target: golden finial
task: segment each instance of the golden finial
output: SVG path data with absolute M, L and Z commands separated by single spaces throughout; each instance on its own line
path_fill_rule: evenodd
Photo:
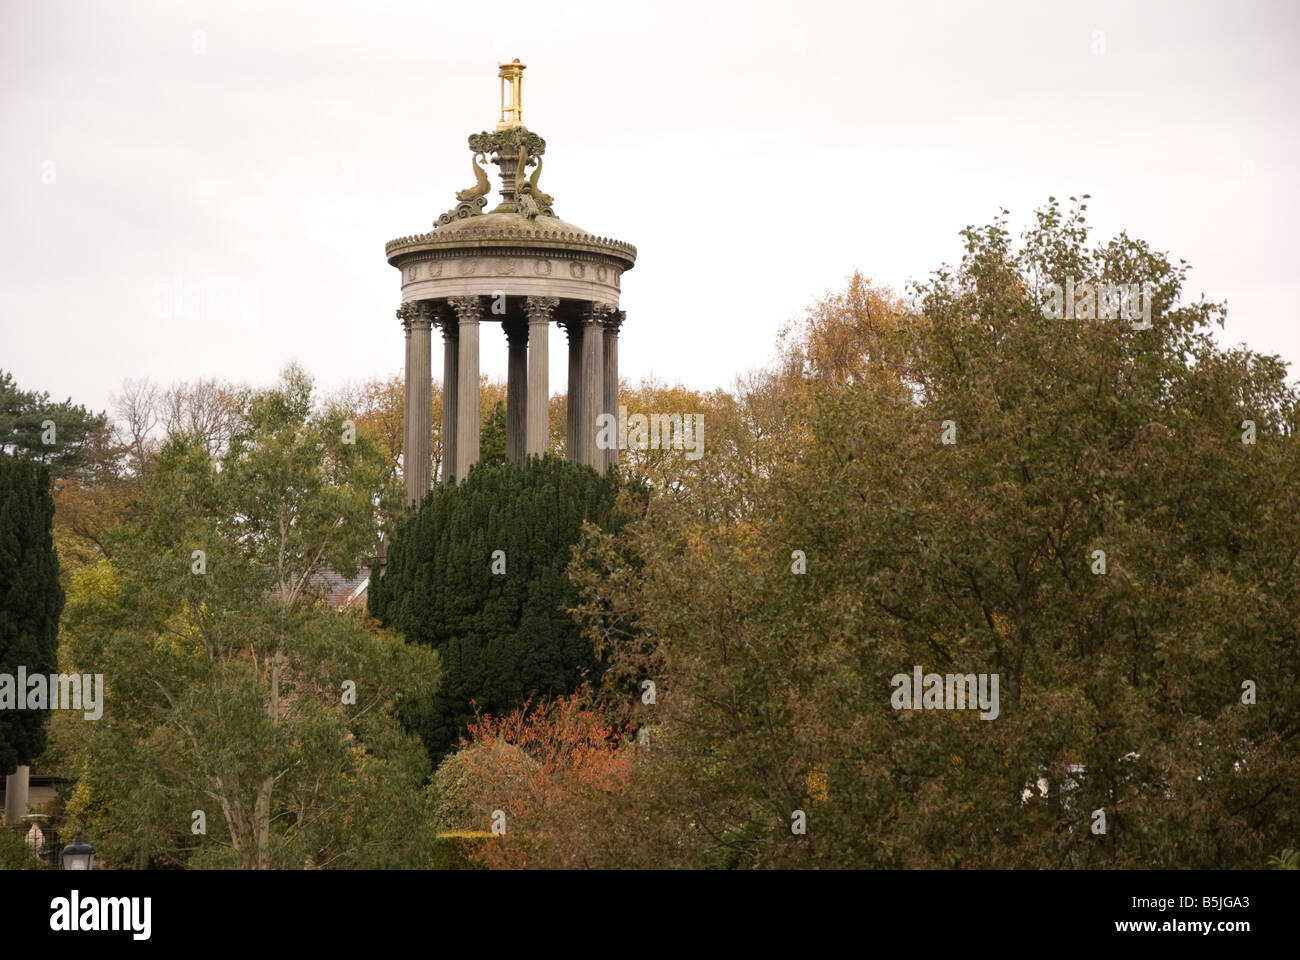
M 521 92 L 522 72 L 527 67 L 516 58 L 511 63 L 499 64 L 499 77 L 501 81 L 501 117 L 495 128 L 500 131 L 522 126 L 521 107 Z

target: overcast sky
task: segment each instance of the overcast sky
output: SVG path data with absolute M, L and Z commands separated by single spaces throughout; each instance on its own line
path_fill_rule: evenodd
M 621 373 L 712 389 L 770 358 L 778 327 L 857 269 L 896 290 L 960 256 L 959 230 L 1009 208 L 1017 234 L 1046 198 L 1088 192 L 1096 240 L 1123 230 L 1192 263 L 1188 292 L 1229 302 L 1225 339 L 1300 362 L 1297 283 L 1299 3 L 1063 3 L 663 2 L 302 2 L 3 2 L 0 29 L 0 362 L 22 385 L 104 409 L 124 378 L 193 379 L 204 375 L 267 384 L 295 357 L 326 387 L 400 371 L 399 274 L 384 261 L 385 241 L 425 230 L 472 181 L 466 135 L 493 127 L 498 117 L 497 61 L 524 61 L 523 121 L 548 142 L 542 184 L 563 220 L 638 245 L 638 265 L 622 279 Z M 203 317 L 166 316 L 160 290 L 196 286 L 222 296 Z M 505 338 L 485 327 L 483 372 L 505 377 Z M 552 387 L 563 387 L 563 334 L 552 331 Z

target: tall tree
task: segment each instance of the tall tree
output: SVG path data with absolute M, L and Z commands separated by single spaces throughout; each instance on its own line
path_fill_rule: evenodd
M 47 709 L 18 708 L 16 684 L 20 666 L 30 675 L 56 672 L 59 618 L 65 602 L 52 537 L 53 514 L 49 470 L 45 465 L 0 454 L 0 673 L 11 678 L 0 689 L 0 775 L 12 774 L 17 766 L 28 764 L 45 749 Z
M 438 759 L 455 744 L 478 709 L 502 712 L 524 704 L 530 697 L 568 694 L 587 678 L 597 678 L 603 669 L 568 612 L 578 597 L 564 573 L 585 521 L 610 530 L 619 523 L 613 508 L 620 482 L 616 475 L 602 477 L 589 468 L 548 456 L 530 459 L 526 465 L 476 466 L 462 484 L 435 487 L 418 510 L 401 519 L 393 533 L 386 572 L 370 589 L 370 609 L 380 622 L 401 632 L 409 642 L 439 650 L 444 673 L 442 687 L 430 703 L 418 729 L 434 759 Z
M 852 290 L 819 306 L 761 389 L 740 399 L 765 421 L 767 468 L 747 473 L 742 447 L 710 449 L 724 461 L 704 476 L 720 486 L 737 480 L 734 521 L 702 508 L 704 497 L 658 498 L 619 538 L 591 538 L 575 571 L 586 592 L 582 611 L 597 649 L 614 653 L 605 681 L 654 678 L 658 704 L 639 708 L 651 728 L 650 775 L 636 778 L 637 804 L 660 809 L 656 862 L 845 866 L 1111 866 L 1256 867 L 1300 833 L 1300 812 L 1287 800 L 1300 786 L 1300 637 L 1298 397 L 1279 358 L 1218 346 L 1210 331 L 1224 319 L 1221 305 L 1182 297 L 1187 267 L 1127 236 L 1090 246 L 1082 202 L 1069 212 L 1050 201 L 1016 250 L 1003 221 L 965 231 L 966 256 L 916 288 L 909 304 L 869 322 L 873 297 Z M 893 679 L 918 667 L 940 675 L 998 675 L 1000 711 L 895 709 Z M 1085 302 L 1085 283 L 1150 284 L 1150 324 L 1086 309 L 1056 320 L 1051 306 L 1063 287 Z
M 507 420 L 504 402 L 498 401 L 493 407 L 481 430 L 479 462 L 487 466 L 498 466 L 506 462 L 506 432 Z

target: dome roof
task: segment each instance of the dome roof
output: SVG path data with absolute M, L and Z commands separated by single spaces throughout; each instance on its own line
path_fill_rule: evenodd
M 434 232 L 439 238 L 469 230 L 478 233 L 496 233 L 521 229 L 555 231 L 586 236 L 591 236 L 588 232 L 577 226 L 552 216 L 539 215 L 531 219 L 515 212 L 492 212 L 456 220 L 449 224 L 438 226 Z
M 491 247 L 520 247 L 544 249 L 583 250 L 608 254 L 626 262 L 629 269 L 636 260 L 636 246 L 610 238 L 593 235 L 579 227 L 555 217 L 542 215 L 530 218 L 516 212 L 495 212 L 462 217 L 424 234 L 399 238 L 388 243 L 385 248 L 390 263 L 407 253 L 428 250 Z

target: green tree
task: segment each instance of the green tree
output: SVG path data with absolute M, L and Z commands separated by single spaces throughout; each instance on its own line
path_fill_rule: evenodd
M 589 468 L 549 456 L 529 459 L 527 465 L 476 466 L 462 484 L 435 486 L 418 510 L 401 519 L 393 533 L 385 575 L 371 587 L 369 608 L 382 624 L 400 631 L 408 641 L 438 650 L 443 671 L 442 685 L 417 726 L 435 761 L 454 745 L 477 710 L 506 711 L 523 704 L 530 697 L 570 693 L 585 678 L 599 676 L 603 668 L 568 612 L 578 597 L 564 573 L 585 521 L 610 530 L 618 524 L 612 508 L 621 482 L 615 473 L 602 477 Z
M 498 401 L 493 407 L 487 421 L 483 424 L 480 440 L 480 462 L 485 466 L 499 466 L 507 461 L 506 446 L 506 412 L 504 402 Z
M 110 447 L 108 421 L 105 413 L 92 413 L 69 399 L 58 403 L 52 401 L 48 392 L 38 393 L 20 389 L 9 372 L 0 370 L 0 452 L 48 464 L 54 477 L 63 477 L 76 472 L 103 466 L 105 448 Z
M 59 580 L 58 560 L 52 540 L 53 509 L 48 466 L 0 454 L 0 673 L 13 678 L 0 692 L 0 775 L 12 774 L 18 765 L 28 764 L 45 749 L 48 709 L 17 709 L 15 684 L 20 666 L 30 675 L 56 672 L 59 620 L 65 599 Z
M 1182 297 L 1187 268 L 1126 235 L 1090 247 L 1082 203 L 1068 213 L 1052 200 L 1015 249 L 1003 221 L 966 230 L 963 262 L 939 270 L 897 311 L 892 297 L 846 294 L 819 306 L 772 373 L 739 397 L 754 429 L 675 497 L 662 497 L 621 535 L 590 538 L 573 570 L 584 590 L 582 614 L 597 650 L 610 650 L 621 698 L 629 677 L 655 677 L 659 702 L 639 708 L 653 744 L 625 804 L 655 809 L 655 847 L 640 862 L 882 867 L 1254 867 L 1296 835 L 1300 648 L 1295 545 L 1300 542 L 1300 460 L 1294 438 L 1300 402 L 1280 359 L 1215 343 L 1222 306 Z M 890 680 L 917 665 L 937 674 L 998 674 L 1001 712 L 894 710 Z M 1116 318 L 1051 319 L 1049 282 L 1151 284 L 1151 326 Z M 745 452 L 765 449 L 767 467 L 748 471 Z M 1107 833 L 1091 832 L 1096 809 L 1106 810 Z M 794 810 L 807 816 L 807 834 L 791 832 Z M 715 506 L 729 487 L 735 517 Z
M 275 389 L 243 392 L 238 401 L 238 422 L 221 460 L 180 434 L 166 443 L 150 468 L 145 500 L 152 508 L 145 524 L 118 530 L 112 557 L 75 573 L 66 621 L 68 665 L 106 676 L 105 711 L 100 721 L 60 717 L 60 754 L 79 778 L 67 809 L 91 828 L 112 864 L 256 867 L 422 866 L 433 841 L 421 827 L 431 814 L 423 785 L 431 766 L 417 739 L 405 732 L 398 716 L 406 701 L 426 698 L 438 678 L 435 656 L 374 628 L 358 612 L 338 613 L 313 599 L 313 574 L 327 564 L 344 574 L 354 571 L 374 542 L 376 505 L 385 478 L 381 454 L 359 433 L 353 443 L 338 411 L 314 409 L 310 378 L 291 366 Z M 202 811 L 207 833 L 195 833 L 195 811 Z

